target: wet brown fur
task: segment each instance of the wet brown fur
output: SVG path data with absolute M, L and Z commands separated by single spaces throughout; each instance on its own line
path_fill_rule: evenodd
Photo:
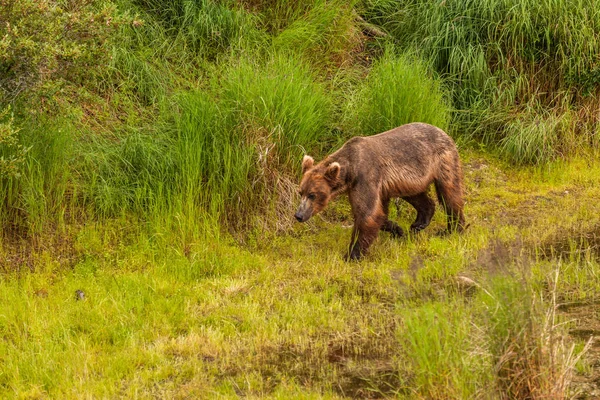
M 348 258 L 358 259 L 367 251 L 381 229 L 395 236 L 403 236 L 403 231 L 396 223 L 388 219 L 390 199 L 400 197 L 410 203 L 417 211 L 417 217 L 410 230 L 419 231 L 428 226 L 435 211 L 435 204 L 426 191 L 433 182 L 436 189 L 438 199 L 448 215 L 448 232 L 461 231 L 465 228 L 462 171 L 458 152 L 452 139 L 442 129 L 423 123 L 410 123 L 380 134 L 367 137 L 355 137 L 347 142 L 337 151 L 315 165 L 311 157 L 303 159 L 303 176 L 300 186 L 300 193 L 303 199 L 302 210 L 308 210 L 306 220 L 326 207 L 329 201 L 341 194 L 348 193 L 355 222 Z

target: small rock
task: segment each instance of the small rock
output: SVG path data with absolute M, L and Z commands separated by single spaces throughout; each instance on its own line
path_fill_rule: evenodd
M 459 289 L 459 290 L 468 295 L 472 295 L 475 291 L 479 286 L 474 280 L 465 276 L 460 275 L 456 277 L 456 282 Z
M 85 293 L 81 290 L 79 289 L 75 291 L 75 298 L 77 301 L 84 300 L 85 298 Z

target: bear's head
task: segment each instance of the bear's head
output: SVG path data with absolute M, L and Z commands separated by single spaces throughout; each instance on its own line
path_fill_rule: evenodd
M 294 217 L 300 222 L 305 222 L 312 216 L 323 210 L 326 206 L 331 198 L 337 183 L 340 172 L 340 164 L 336 162 L 328 163 L 321 163 L 315 166 L 313 157 L 308 156 L 304 156 L 302 163 L 302 170 L 303 176 L 300 184 L 299 193 L 301 197 L 301 203 Z

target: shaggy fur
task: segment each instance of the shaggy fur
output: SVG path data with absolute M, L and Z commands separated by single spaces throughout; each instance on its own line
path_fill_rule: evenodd
M 348 257 L 352 259 L 358 259 L 365 254 L 380 230 L 386 231 L 397 237 L 404 235 L 402 229 L 394 222 L 388 219 L 389 203 L 392 198 L 403 198 L 417 210 L 417 217 L 410 229 L 416 232 L 428 227 L 435 210 L 435 204 L 426 191 L 432 182 L 435 186 L 438 198 L 448 216 L 448 231 L 461 231 L 465 228 L 462 171 L 458 153 L 454 142 L 445 132 L 434 126 L 422 123 L 411 123 L 374 136 L 352 138 L 338 150 L 316 165 L 311 157 L 305 156 L 302 163 L 303 176 L 300 185 L 301 204 L 295 216 L 298 221 L 304 222 L 325 208 L 330 200 L 343 193 L 348 193 L 355 222 Z

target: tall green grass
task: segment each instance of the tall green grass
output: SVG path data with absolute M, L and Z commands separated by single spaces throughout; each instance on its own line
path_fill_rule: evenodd
M 264 61 L 256 60 L 243 61 L 227 69 L 222 82 L 222 103 L 224 108 L 230 110 L 236 118 L 237 128 L 243 131 L 246 137 L 262 145 L 261 151 L 265 152 L 265 157 L 274 159 L 276 163 L 288 166 L 297 162 L 304 150 L 317 150 L 330 136 L 328 130 L 331 123 L 332 100 L 322 84 L 316 78 L 305 63 L 294 57 L 275 53 Z
M 430 77 L 425 64 L 417 59 L 407 54 L 396 55 L 388 50 L 373 66 L 367 78 L 359 87 L 348 107 L 347 123 L 351 132 L 355 134 L 373 134 L 385 131 L 404 124 L 414 122 L 423 122 L 432 124 L 444 129 L 448 128 L 450 113 L 450 109 L 445 98 L 443 89 L 439 81 Z
M 166 189 L 169 183 L 166 178 L 173 175 L 175 169 L 170 142 L 164 136 L 125 131 L 120 133 L 118 137 L 93 137 L 87 142 L 79 145 L 79 176 L 78 183 L 84 196 L 84 201 L 88 206 L 91 213 L 89 217 L 102 219 L 120 216 L 129 212 L 143 214 L 158 206 L 157 202 L 164 202 L 157 195 Z
M 255 167 L 252 147 L 247 145 L 244 137 L 236 127 L 228 110 L 222 110 L 213 97 L 202 92 L 183 95 L 179 101 L 181 112 L 176 121 L 175 132 L 175 156 L 177 161 L 176 184 L 171 195 L 185 207 L 194 207 L 203 206 L 207 211 L 233 217 L 240 216 L 242 205 L 248 205 L 253 195 L 248 184 Z
M 247 2 L 248 8 L 259 16 L 261 27 L 271 34 L 275 35 L 282 31 L 291 24 L 325 3 L 325 0 L 255 0 Z
M 326 137 L 330 121 L 330 102 L 322 87 L 303 64 L 297 60 L 286 56 L 275 55 L 264 62 L 254 59 L 233 63 L 213 85 L 212 97 L 200 92 L 182 97 L 180 119 L 177 125 L 177 142 L 183 185 L 189 188 L 188 193 L 195 192 L 211 210 L 231 219 L 252 217 L 257 213 L 264 213 L 274 196 L 280 195 L 291 196 L 289 187 L 285 188 L 287 193 L 276 193 L 278 182 L 287 178 L 305 149 L 312 149 Z
M 70 178 L 74 172 L 70 167 L 74 158 L 73 151 L 73 142 L 75 134 L 73 127 L 63 121 L 49 121 L 32 118 L 29 122 L 23 125 L 18 133 L 21 145 L 28 149 L 19 176 L 6 176 L 0 180 L 0 190 L 2 198 L 1 220 L 21 233 L 40 234 L 50 224 L 55 227 L 58 222 L 64 222 L 63 218 L 70 207 L 74 206 L 75 198 L 73 188 L 70 184 Z
M 59 159 L 49 150 L 42 152 L 32 151 L 28 159 L 32 169 L 23 181 L 36 176 L 33 168 L 41 163 L 48 164 L 40 170 L 60 172 L 44 175 L 44 182 L 33 192 L 25 186 L 14 187 L 13 209 L 19 209 L 26 202 L 30 221 L 41 221 L 35 207 L 41 207 L 40 199 L 52 197 L 52 210 L 63 208 L 70 202 L 84 208 L 88 218 L 102 219 L 134 215 L 144 221 L 163 221 L 165 225 L 181 224 L 168 216 L 180 215 L 185 221 L 197 221 L 209 215 L 236 230 L 253 225 L 282 227 L 290 225 L 299 160 L 305 152 L 321 156 L 352 134 L 373 134 L 408 122 L 423 121 L 443 127 L 447 125 L 448 112 L 439 83 L 428 77 L 424 65 L 407 56 L 394 56 L 390 53 L 377 63 L 349 106 L 348 130 L 342 137 L 335 127 L 338 116 L 334 98 L 338 92 L 328 93 L 328 88 L 300 57 L 285 52 L 266 55 L 258 52 L 244 60 L 226 59 L 218 76 L 204 83 L 202 89 L 184 91 L 167 98 L 164 93 L 136 89 L 161 113 L 153 126 L 130 127 L 99 135 L 84 130 L 85 140 L 75 142 L 76 151 L 69 156 L 63 141 L 73 142 L 77 135 L 72 131 L 47 139 L 46 145 L 56 142 Z M 144 81 L 148 76 L 157 78 L 149 87 L 165 87 L 159 69 L 149 69 L 127 79 Z M 197 230 L 191 222 L 185 230 Z M 66 186 L 77 195 L 66 194 Z
M 529 93 L 521 93 L 522 96 L 535 95 L 545 96 L 551 102 L 554 92 L 582 83 L 580 79 L 595 71 L 596 60 L 600 52 L 597 42 L 600 29 L 600 14 L 597 1 L 553 1 L 525 2 L 517 0 L 446 1 L 441 4 L 436 1 L 416 1 L 374 0 L 366 2 L 366 13 L 372 21 L 380 23 L 400 43 L 409 43 L 421 50 L 422 54 L 433 60 L 437 70 L 446 74 L 460 84 L 459 91 L 467 90 L 470 95 L 462 105 L 468 106 L 485 90 L 488 79 L 492 77 L 506 77 L 514 71 L 536 80 Z
M 160 106 L 166 98 L 182 88 L 197 87 L 204 79 L 211 62 L 215 62 L 217 58 L 257 46 L 265 41 L 264 35 L 256 27 L 255 17 L 237 6 L 232 2 L 217 2 L 210 0 L 195 2 L 181 0 L 167 3 L 153 0 L 119 0 L 122 8 L 137 12 L 132 24 L 121 28 L 116 45 L 113 47 L 110 67 L 105 75 L 106 79 L 100 84 L 103 90 L 124 98 L 134 97 L 133 107 L 140 103 L 144 106 Z
M 561 135 L 565 127 L 563 122 L 560 118 L 551 115 L 545 119 L 539 118 L 529 121 L 530 115 L 526 115 L 522 118 L 512 120 L 505 125 L 505 134 L 499 144 L 501 149 L 513 160 L 519 163 L 525 163 L 534 164 L 543 162 L 552 158 L 555 153 L 558 149 L 560 144 Z
M 517 280 L 515 275 L 494 277 L 489 283 L 489 291 L 482 295 L 483 317 L 485 322 L 488 347 L 494 362 L 497 376 L 496 383 L 502 398 L 514 399 L 529 398 L 535 399 L 556 398 L 564 398 L 569 396 L 569 386 L 575 364 L 579 358 L 574 351 L 574 346 L 567 340 L 556 312 L 556 292 L 551 289 L 549 300 L 544 300 L 533 293 L 530 283 Z M 528 279 L 522 270 L 520 279 Z
M 197 209 L 240 227 L 256 215 L 265 213 L 275 195 L 291 196 L 289 185 L 286 193 L 275 193 L 276 182 L 288 179 L 305 150 L 319 151 L 331 123 L 331 103 L 323 88 L 302 62 L 288 56 L 275 55 L 265 61 L 254 58 L 245 61 L 231 62 L 218 79 L 210 81 L 205 89 L 180 93 L 163 109 L 162 122 L 149 132 L 123 131 L 117 139 L 96 138 L 86 145 L 83 170 L 88 174 L 82 182 L 89 188 L 87 199 L 100 216 L 115 216 L 127 211 L 139 214 L 183 213 L 189 218 L 198 218 Z
M 486 348 L 485 338 L 478 330 L 476 321 L 462 302 L 450 300 L 449 303 L 435 302 L 427 303 L 403 313 L 402 328 L 397 333 L 400 343 L 406 351 L 407 364 L 399 365 L 400 375 L 404 374 L 404 368 L 412 372 L 412 380 L 406 383 L 415 397 L 422 398 L 471 398 L 484 391 L 485 387 L 493 383 L 493 377 L 490 372 L 492 360 Z
M 273 38 L 273 45 L 277 49 L 293 52 L 301 55 L 306 59 L 311 61 L 313 65 L 331 70 L 335 73 L 337 68 L 343 67 L 351 63 L 353 54 L 361 43 L 361 33 L 357 25 L 356 13 L 351 2 L 334 1 L 336 2 L 317 2 L 312 9 L 293 22 Z
M 165 3 L 159 0 L 130 0 L 132 4 L 137 6 L 149 13 L 155 20 L 161 24 L 172 41 L 177 41 L 184 45 L 182 51 L 200 55 L 205 58 L 212 59 L 220 53 L 256 34 L 255 24 L 252 15 L 237 6 L 235 2 L 229 1 L 220 2 L 211 0 L 190 1 L 178 0 Z
M 494 145 L 500 142 L 523 143 L 523 146 L 500 146 L 501 150 L 516 160 L 523 162 L 546 161 L 558 154 L 575 134 L 584 135 L 596 125 L 597 116 L 588 116 L 583 122 L 585 129 L 571 127 L 564 135 L 555 136 L 558 144 L 549 151 L 540 152 L 528 146 L 528 142 L 539 142 L 539 130 L 529 129 L 530 138 L 517 141 L 504 138 L 512 134 L 503 127 L 512 124 L 516 115 L 527 114 L 529 120 L 544 119 L 547 113 L 558 119 L 566 111 L 577 111 L 587 106 L 585 96 L 595 92 L 598 81 L 597 59 L 600 55 L 600 13 L 597 1 L 550 1 L 528 2 L 515 0 L 457 1 L 418 1 L 370 0 L 364 2 L 364 14 L 369 21 L 382 25 L 399 46 L 417 50 L 424 57 L 432 61 L 435 69 L 452 85 L 454 106 L 458 110 L 454 120 L 462 125 L 464 133 L 472 137 L 484 138 L 487 143 Z M 486 123 L 491 120 L 501 121 L 500 126 Z

